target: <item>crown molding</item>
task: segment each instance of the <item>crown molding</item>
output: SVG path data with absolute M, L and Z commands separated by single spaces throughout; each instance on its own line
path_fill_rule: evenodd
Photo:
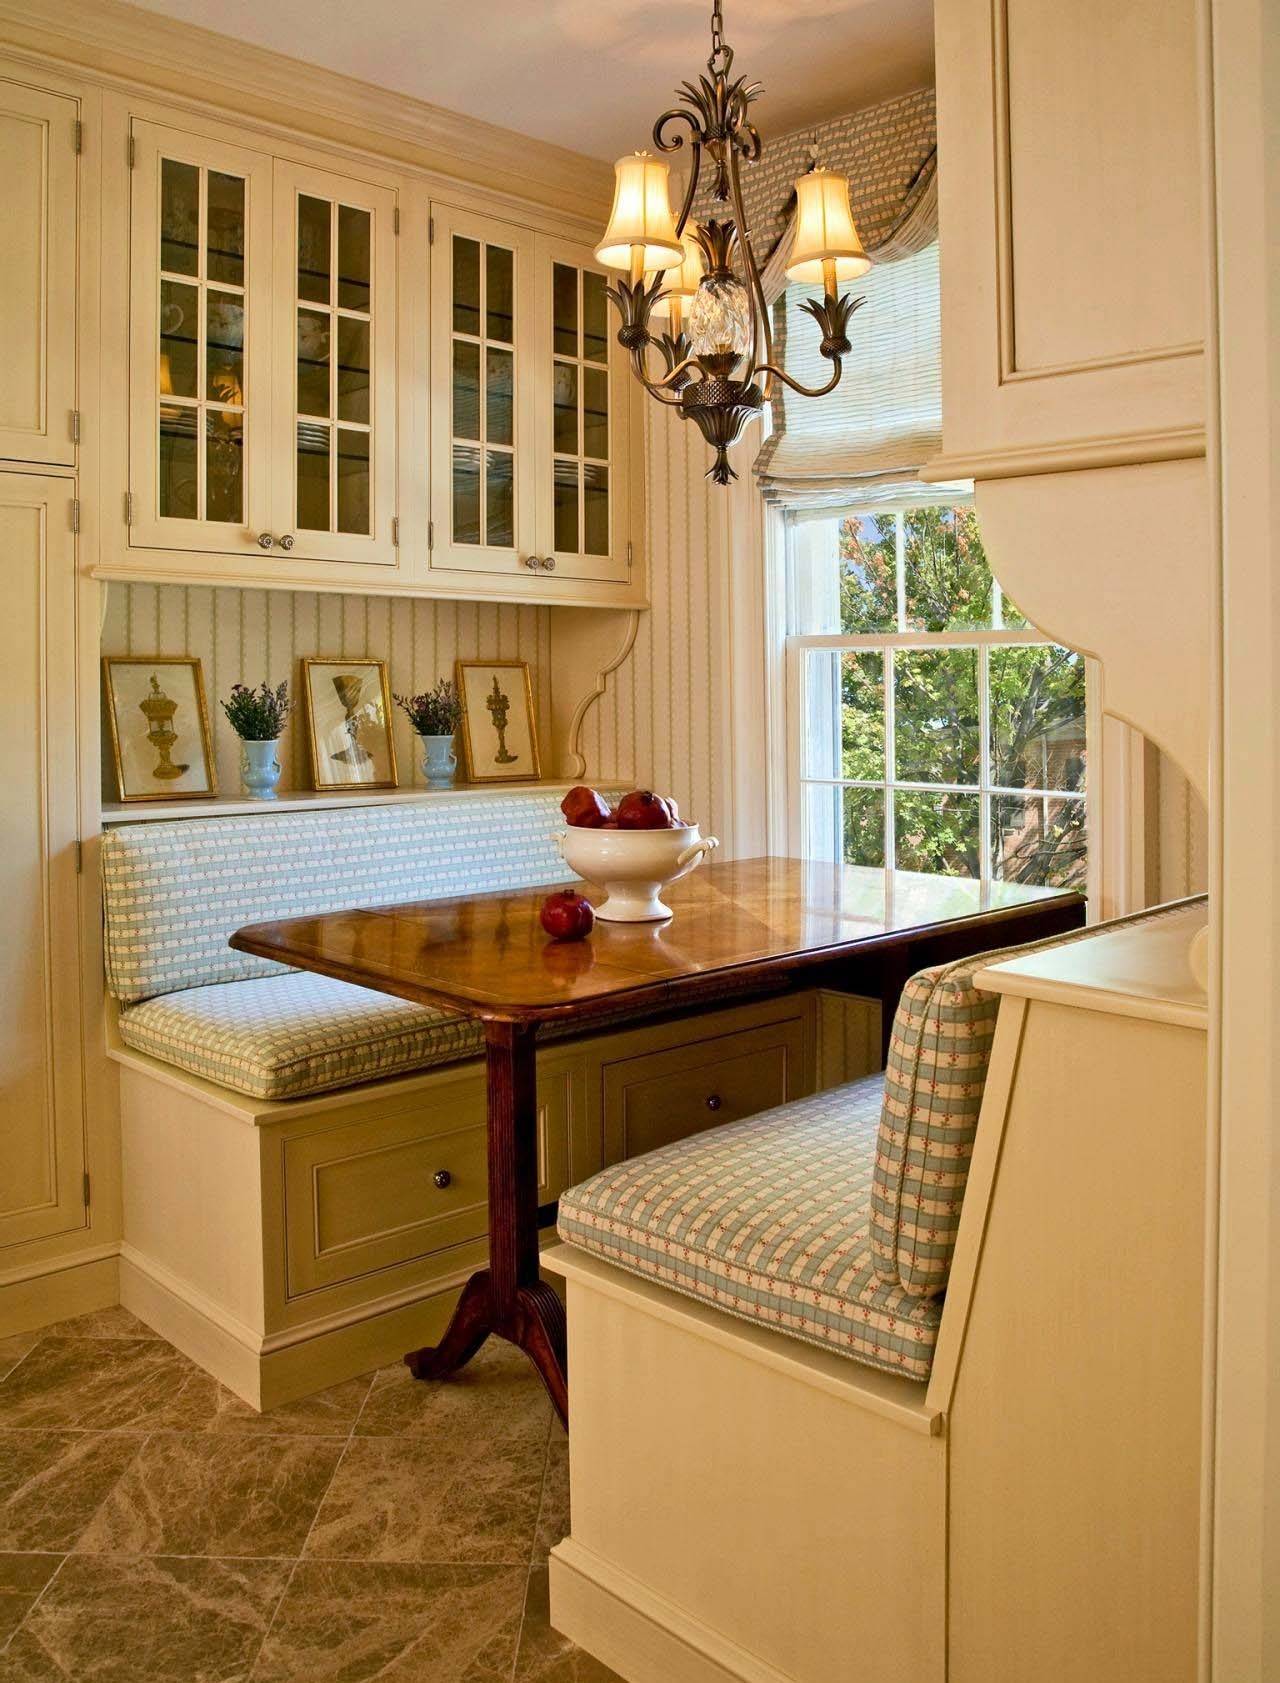
M 0 0 L 0 43 L 104 81 L 204 101 L 244 115 L 248 112 L 366 150 L 373 148 L 404 163 L 594 219 L 607 213 L 612 187 L 610 164 L 511 130 L 115 0 Z

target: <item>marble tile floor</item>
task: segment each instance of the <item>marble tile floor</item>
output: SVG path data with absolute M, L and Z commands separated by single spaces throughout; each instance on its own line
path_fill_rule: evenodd
M 260 1417 L 121 1308 L 0 1341 L 0 1683 L 459 1683 L 619 1683 L 612 1672 L 553 1633 L 548 1620 L 546 1557 L 568 1523 L 567 1440 L 529 1366 L 512 1349 L 493 1340 L 462 1375 L 444 1386 L 421 1385 L 396 1365 Z

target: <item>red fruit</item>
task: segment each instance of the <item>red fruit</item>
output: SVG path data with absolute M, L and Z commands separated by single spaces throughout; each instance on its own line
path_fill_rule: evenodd
M 652 829 L 673 827 L 673 821 L 667 803 L 650 790 L 638 790 L 625 795 L 616 809 L 616 816 L 620 829 Z
M 610 816 L 609 806 L 595 790 L 585 786 L 576 786 L 568 792 L 561 803 L 561 810 L 570 826 L 593 828 L 601 826 Z
M 590 902 L 570 887 L 548 896 L 540 909 L 539 918 L 543 928 L 554 940 L 565 941 L 581 940 L 590 934 L 596 918 Z
M 621 828 L 619 821 L 615 817 L 610 817 L 597 827 L 606 830 L 617 830 Z

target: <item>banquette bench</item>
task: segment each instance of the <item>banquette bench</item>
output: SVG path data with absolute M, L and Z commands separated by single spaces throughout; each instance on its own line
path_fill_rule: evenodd
M 123 1302 L 255 1406 L 268 1407 L 388 1361 L 442 1332 L 459 1285 L 483 1259 L 486 1228 L 485 1103 L 480 1031 L 471 1020 L 317 975 L 295 972 L 228 948 L 228 936 L 246 923 L 322 910 L 513 889 L 570 879 L 555 846 L 561 789 L 443 795 L 422 803 L 121 825 L 105 835 L 102 852 L 107 978 L 115 1003 L 112 1054 L 120 1066 L 124 1183 Z M 541 1204 L 553 1206 L 563 1188 L 613 1160 L 811 1090 L 819 1080 L 872 1068 L 877 1060 L 879 1010 L 875 1002 L 802 994 L 715 1009 L 684 1022 L 656 1021 L 558 1045 L 552 1032 L 539 1054 Z M 835 1012 L 838 1027 L 821 1050 L 820 1021 Z
M 558 1247 L 543 1258 L 568 1288 L 571 1533 L 551 1554 L 552 1624 L 633 1683 L 1191 1683 L 1195 1675 L 1206 1007 L 1185 959 L 1206 908 L 1201 901 L 920 972 L 906 984 L 893 1023 L 887 1069 L 612 1166 L 561 1195 Z

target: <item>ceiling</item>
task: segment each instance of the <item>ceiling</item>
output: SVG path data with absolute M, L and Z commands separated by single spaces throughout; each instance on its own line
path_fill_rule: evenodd
M 677 83 L 700 72 L 709 50 L 710 0 L 417 0 L 416 6 L 394 0 L 139 0 L 147 9 L 608 160 L 646 143 L 655 116 L 671 102 Z M 736 51 L 735 69 L 765 83 L 765 95 L 755 110 L 765 138 L 926 85 L 933 81 L 932 0 L 724 0 L 726 38 Z

